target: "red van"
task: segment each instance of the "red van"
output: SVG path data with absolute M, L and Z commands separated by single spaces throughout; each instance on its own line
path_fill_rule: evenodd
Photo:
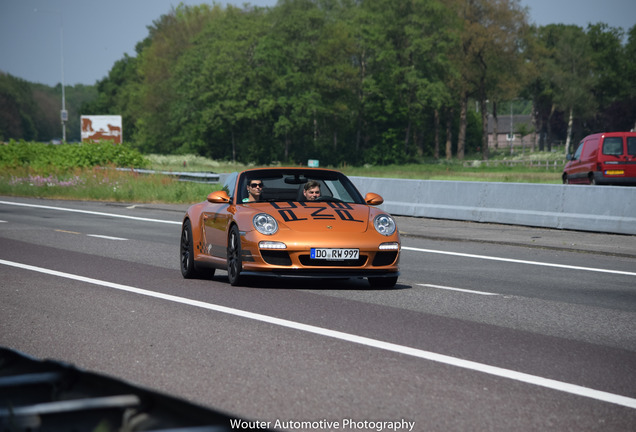
M 564 184 L 593 184 L 636 185 L 636 132 L 611 132 L 591 135 L 584 138 L 579 145 L 574 155 L 568 158 L 569 162 L 565 165 L 562 178 Z

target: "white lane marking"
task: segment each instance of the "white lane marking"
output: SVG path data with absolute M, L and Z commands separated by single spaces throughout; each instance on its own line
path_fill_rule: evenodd
M 90 237 L 99 238 L 113 240 L 119 240 L 124 241 L 129 239 L 123 238 L 115 237 L 103 235 L 93 234 L 88 234 L 86 235 Z
M 80 235 L 82 233 L 73 231 L 58 229 L 53 230 L 56 232 L 71 234 Z
M 87 234 L 85 235 L 91 237 L 100 238 L 114 240 L 127 240 L 129 239 L 116 237 L 96 234 Z M 82 233 L 78 232 L 59 229 L 55 229 L 56 232 L 71 234 L 78 235 L 82 235 Z
M 19 206 L 25 207 L 38 208 L 62 211 L 79 213 L 110 217 L 127 219 L 158 223 L 173 224 L 181 225 L 181 222 L 139 217 L 124 215 L 110 213 L 90 211 L 84 210 L 50 206 L 14 202 L 0 201 L 0 204 Z
M 29 265 L 0 259 L 0 264 L 83 282 L 196 307 L 232 315 L 340 340 L 410 356 L 509 379 L 588 398 L 636 409 L 636 399 L 590 388 L 493 366 L 436 353 L 351 334 L 269 316 L 171 295 L 155 292 L 133 287 Z
M 487 292 L 471 290 L 459 288 L 430 284 L 423 284 L 419 283 L 421 284 L 416 284 L 418 285 L 426 287 L 439 289 L 456 291 L 474 294 L 489 296 L 497 296 L 501 294 L 496 293 Z
M 480 259 L 507 262 L 532 265 L 561 268 L 573 270 L 579 270 L 615 274 L 631 276 L 636 276 L 636 272 L 632 272 L 616 270 L 588 267 L 576 266 L 561 264 L 523 260 L 508 258 L 496 257 L 462 253 L 434 250 L 417 248 L 402 246 L 401 249 L 428 253 L 441 254 Z

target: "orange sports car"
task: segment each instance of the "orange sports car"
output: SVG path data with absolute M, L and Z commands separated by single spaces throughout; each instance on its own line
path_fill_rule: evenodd
M 222 190 L 210 193 L 206 201 L 190 206 L 183 219 L 180 246 L 180 266 L 184 279 L 202 275 L 213 276 L 216 268 L 227 270 L 229 282 L 233 285 L 239 285 L 243 276 L 294 276 L 328 278 L 366 277 L 372 287 L 393 287 L 397 282 L 399 271 L 400 238 L 395 221 L 390 215 L 376 207 L 384 202 L 381 196 L 370 192 L 363 198 L 351 181 L 343 174 L 333 170 L 314 168 L 263 168 L 229 174 Z

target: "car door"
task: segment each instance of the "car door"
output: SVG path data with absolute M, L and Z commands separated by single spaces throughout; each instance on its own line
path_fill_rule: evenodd
M 581 158 L 582 152 L 586 141 L 581 141 L 575 153 L 568 164 L 566 173 L 569 183 L 577 183 L 581 181 Z
M 206 207 L 202 215 L 202 224 L 204 233 L 205 245 L 205 253 L 209 256 L 226 259 L 227 245 L 226 246 L 227 235 L 226 231 L 233 214 L 230 211 L 230 207 L 234 208 L 234 206 L 229 204 L 213 204 L 209 203 Z
M 627 160 L 625 148 L 624 136 L 610 136 L 604 138 L 602 142 L 602 150 L 599 159 L 604 177 L 608 178 L 610 182 L 612 178 L 625 176 L 625 167 Z
M 227 229 L 236 211 L 235 199 L 236 187 L 238 177 L 238 173 L 231 173 L 227 178 L 222 188 L 229 197 L 229 202 L 225 202 L 207 203 L 201 215 L 202 219 L 203 234 L 205 253 L 208 255 L 225 260 L 227 253 Z

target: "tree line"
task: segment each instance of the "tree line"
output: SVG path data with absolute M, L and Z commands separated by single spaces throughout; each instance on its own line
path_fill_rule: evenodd
M 319 159 L 322 165 L 402 163 L 427 158 L 464 158 L 466 154 L 478 151 L 488 159 L 487 133 L 488 117 L 492 116 L 497 131 L 497 114 L 514 100 L 526 100 L 533 120 L 531 143 L 548 150 L 555 140 L 572 144 L 590 132 L 634 129 L 636 120 L 636 25 L 627 31 L 601 23 L 579 26 L 558 24 L 538 27 L 528 24 L 527 11 L 515 0 L 280 0 L 273 8 L 221 6 L 217 4 L 181 5 L 156 20 L 136 49 L 136 57 L 125 55 L 96 86 L 96 97 L 80 106 L 81 114 L 122 114 L 125 137 L 143 152 L 168 154 L 193 153 L 213 158 L 259 163 L 275 161 L 303 163 L 308 159 Z M 0 135 L 9 136 L 3 121 Z
M 31 83 L 0 71 L 0 142 L 10 139 L 32 141 L 53 141 L 62 139 L 61 115 L 62 105 L 61 100 L 62 88 L 61 83 L 54 87 L 36 83 Z M 98 96 L 96 86 L 78 84 L 74 86 L 65 86 L 66 107 L 68 112 L 68 121 L 66 122 L 67 138 L 69 142 L 79 141 L 81 137 L 80 125 L 81 107 L 90 102 L 94 102 Z

